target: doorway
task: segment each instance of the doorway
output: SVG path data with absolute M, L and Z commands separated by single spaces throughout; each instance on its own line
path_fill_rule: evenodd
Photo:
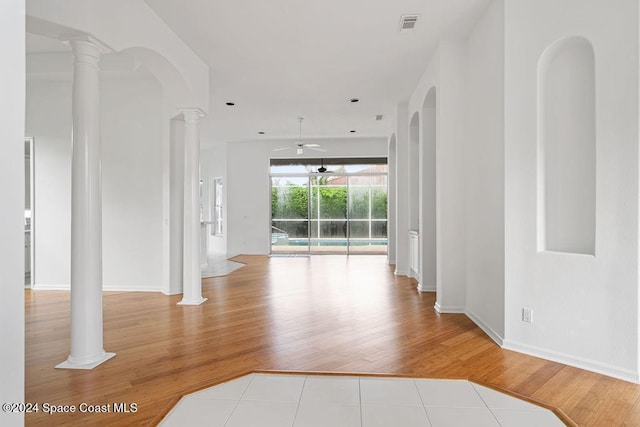
M 24 226 L 24 269 L 25 273 L 24 278 L 24 286 L 27 288 L 33 288 L 35 276 L 34 261 L 34 248 L 35 213 L 34 168 L 34 137 L 25 137 L 24 141 L 25 189 Z

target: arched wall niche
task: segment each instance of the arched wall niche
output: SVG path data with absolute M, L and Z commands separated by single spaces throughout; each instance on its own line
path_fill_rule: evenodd
M 436 187 L 437 183 L 436 160 L 437 122 L 436 93 L 436 87 L 431 87 L 427 93 L 423 103 L 422 114 L 422 134 L 420 152 L 421 190 L 420 223 L 419 227 L 421 231 L 420 238 L 420 245 L 422 281 L 421 285 L 424 290 L 435 290 L 437 278 L 437 206 Z
M 539 60 L 537 73 L 538 87 L 537 112 L 538 125 L 537 228 L 538 251 L 548 251 L 595 255 L 596 199 L 596 160 L 595 57 L 592 45 L 585 37 L 571 36 L 554 42 L 542 54 Z

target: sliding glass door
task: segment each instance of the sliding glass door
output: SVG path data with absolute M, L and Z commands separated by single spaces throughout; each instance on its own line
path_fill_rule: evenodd
M 277 255 L 318 254 L 387 254 L 387 173 L 386 164 L 354 164 L 332 166 L 333 171 L 317 173 L 311 165 L 297 165 L 271 166 L 271 254 Z
M 345 177 L 318 174 L 310 177 L 311 191 L 311 243 L 310 247 L 311 253 L 341 253 L 346 254 L 348 250 L 348 229 L 347 206 L 348 192 L 345 183 Z
M 272 218 L 271 223 L 271 254 L 309 254 L 309 194 L 308 177 L 293 176 L 271 177 Z
M 348 244 L 350 253 L 372 253 L 385 254 L 387 250 L 387 177 L 383 175 L 357 175 L 348 177 L 348 192 L 349 207 L 348 211 L 349 223 L 349 239 Z

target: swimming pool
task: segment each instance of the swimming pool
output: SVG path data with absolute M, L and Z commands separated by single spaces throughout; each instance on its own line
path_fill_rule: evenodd
M 374 238 L 370 239 L 366 238 L 353 238 L 349 239 L 343 238 L 332 239 L 326 238 L 313 238 L 309 239 L 303 238 L 290 238 L 285 241 L 281 240 L 275 245 L 300 246 L 306 246 L 310 244 L 312 246 L 347 246 L 348 243 L 351 246 L 386 246 L 388 241 L 386 238 Z

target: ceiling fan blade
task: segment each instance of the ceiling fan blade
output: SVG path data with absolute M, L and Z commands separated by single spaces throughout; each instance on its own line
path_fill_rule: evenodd
M 320 147 L 320 144 L 311 143 L 307 144 L 306 143 L 301 145 L 304 145 L 302 146 L 309 147 Z
M 282 148 L 278 148 L 271 150 L 274 151 L 279 151 L 288 150 L 292 148 L 293 147 L 280 147 Z
M 327 150 L 319 148 L 318 148 L 311 146 L 305 146 L 305 147 L 310 149 L 313 150 L 321 152 L 326 152 Z

